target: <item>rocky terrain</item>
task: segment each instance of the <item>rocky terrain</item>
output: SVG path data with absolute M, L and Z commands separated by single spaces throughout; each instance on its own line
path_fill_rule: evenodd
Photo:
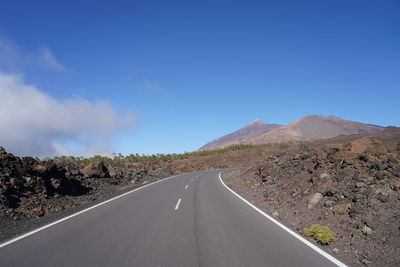
M 251 146 L 247 145 L 237 146 L 218 150 L 193 152 L 177 157 L 156 157 L 152 160 L 141 162 L 112 161 L 104 162 L 97 160 L 90 162 L 71 163 L 54 160 L 40 161 L 29 157 L 19 158 L 0 148 L 0 239 L 4 240 L 32 229 L 129 190 L 172 175 L 208 169 L 243 167 L 241 170 L 224 174 L 224 181 L 236 191 L 293 229 L 303 234 L 303 229 L 314 224 L 326 225 L 335 233 L 336 239 L 325 248 L 333 254 L 353 265 L 388 266 L 400 266 L 400 128 L 390 127 L 381 133 L 345 136 L 322 140 Z
M 378 134 L 334 138 L 322 141 L 306 142 L 267 156 L 260 162 L 242 170 L 225 174 L 224 181 L 237 192 L 288 226 L 302 234 L 304 228 L 317 224 L 329 227 L 336 234 L 336 239 L 325 248 L 333 254 L 353 265 L 388 266 L 400 266 L 400 128 L 389 128 L 382 133 Z
M 96 193 L 104 188 L 109 188 L 114 185 L 122 185 L 142 183 L 144 180 L 149 181 L 172 175 L 172 171 L 167 168 L 161 168 L 156 170 L 139 168 L 133 169 L 125 168 L 121 166 L 111 166 L 107 167 L 101 162 L 95 162 L 85 166 L 68 165 L 64 166 L 56 163 L 51 160 L 41 162 L 29 157 L 19 158 L 7 152 L 2 148 L 0 148 L 0 218 L 5 218 L 18 219 L 26 217 L 40 217 L 50 213 L 87 202 L 96 198 Z
M 151 182 L 177 174 L 202 170 L 244 166 L 251 162 L 255 163 L 265 157 L 269 152 L 277 151 L 286 145 L 281 146 L 258 147 L 246 148 L 234 148 L 226 150 L 188 154 L 176 159 L 156 159 L 145 162 L 120 162 L 116 161 L 104 163 L 100 161 L 95 161 L 88 164 L 80 163 L 65 163 L 55 159 L 39 161 L 30 157 L 19 158 L 0 147 L 0 240 L 4 240 L 53 220 L 63 217 L 80 209 Z
M 343 135 L 375 134 L 384 131 L 384 127 L 345 120 L 334 116 L 311 115 L 297 120 L 285 125 L 274 125 L 266 130 L 263 131 L 251 130 L 262 122 L 255 122 L 233 133 L 215 140 L 207 144 L 199 149 L 210 149 L 221 148 L 233 145 L 242 144 L 261 144 L 287 142 L 325 139 Z M 266 128 L 263 124 L 261 129 Z M 247 135 L 241 134 L 242 132 L 247 133 Z

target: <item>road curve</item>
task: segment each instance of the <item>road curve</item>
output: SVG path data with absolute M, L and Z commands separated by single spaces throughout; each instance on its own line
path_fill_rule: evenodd
M 152 184 L 44 229 L 0 248 L 0 266 L 155 266 L 281 266 L 336 266 L 336 264 L 308 246 L 255 210 L 227 189 L 219 179 L 219 171 L 204 171 L 174 177 Z

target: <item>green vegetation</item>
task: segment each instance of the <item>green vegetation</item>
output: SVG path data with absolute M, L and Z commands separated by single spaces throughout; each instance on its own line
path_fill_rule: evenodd
M 362 230 L 363 234 L 368 235 L 371 233 L 372 233 L 372 229 L 370 227 L 366 226 L 364 226 Z
M 335 236 L 333 232 L 326 226 L 322 226 L 314 224 L 309 228 L 305 228 L 304 231 L 305 236 L 306 236 L 313 239 L 319 243 L 323 245 L 326 245 L 332 242 L 335 238 Z
M 117 154 L 114 153 L 112 157 L 97 155 L 89 158 L 69 156 L 61 156 L 52 158 L 56 163 L 62 163 L 83 164 L 85 165 L 97 161 L 101 161 L 107 163 L 111 163 L 109 162 L 116 163 L 146 163 L 160 161 L 166 161 L 178 159 L 183 159 L 188 157 L 190 153 L 176 154 L 165 154 L 141 155 L 137 153 L 136 154 L 132 154 L 125 156 L 119 153 Z M 50 158 L 47 158 L 43 160 L 50 160 Z
M 241 150 L 258 148 L 269 147 L 286 147 L 293 143 L 287 143 L 283 143 L 263 144 L 256 145 L 248 144 L 244 144 L 232 145 L 224 148 L 212 150 L 205 150 L 188 153 L 189 155 L 198 156 L 205 156 L 223 154 L 232 151 L 237 151 Z
M 107 163 L 111 162 L 114 163 L 149 163 L 163 161 L 168 161 L 182 159 L 187 159 L 191 157 L 201 157 L 205 156 L 218 155 L 234 151 L 267 147 L 285 147 L 290 145 L 293 143 L 287 143 L 264 144 L 258 145 L 234 145 L 219 149 L 198 151 L 181 153 L 182 154 L 165 154 L 141 155 L 137 153 L 128 155 L 125 156 L 119 153 L 117 154 L 114 153 L 112 157 L 109 157 L 97 155 L 89 158 L 69 156 L 60 156 L 52 158 L 56 163 L 75 164 L 82 164 L 86 165 L 92 162 L 101 161 Z M 44 161 L 52 159 L 49 158 L 45 158 Z M 36 158 L 36 160 L 41 161 L 40 159 Z

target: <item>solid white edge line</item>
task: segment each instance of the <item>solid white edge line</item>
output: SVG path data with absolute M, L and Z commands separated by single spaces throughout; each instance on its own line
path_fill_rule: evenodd
M 273 218 L 248 201 L 230 188 L 224 183 L 221 176 L 222 172 L 220 172 L 219 175 L 220 182 L 231 192 L 247 204 L 253 208 L 268 219 L 283 229 L 314 250 L 332 262 L 338 266 L 342 267 L 346 267 L 348 266 L 337 259 L 310 242 L 284 225 Z
M 176 210 L 180 209 L 179 208 L 180 202 L 181 204 L 181 198 L 179 198 L 176 204 L 175 209 Z
M 100 203 L 73 214 L 41 227 L 16 237 L 10 240 L 0 244 L 0 248 L 2 248 L 10 244 L 29 236 L 41 231 L 52 226 L 69 219 L 88 211 L 100 206 L 117 199 L 149 186 L 156 184 L 160 182 L 163 182 L 172 178 L 173 178 L 184 175 L 186 174 L 179 174 L 181 175 L 176 175 L 159 180 L 151 183 L 132 190 L 112 198 Z

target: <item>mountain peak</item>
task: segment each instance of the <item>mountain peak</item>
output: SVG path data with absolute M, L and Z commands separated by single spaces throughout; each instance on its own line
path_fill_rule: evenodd
M 304 117 L 298 120 L 313 119 L 327 119 L 340 120 L 344 120 L 340 118 L 332 115 L 324 115 L 314 114 L 316 115 L 311 115 Z
M 273 143 L 304 140 L 311 140 L 331 138 L 341 135 L 350 135 L 359 134 L 378 133 L 384 130 L 383 127 L 366 124 L 358 122 L 345 120 L 335 116 L 313 115 L 301 118 L 279 128 L 267 133 L 252 137 L 246 140 L 242 141 L 242 143 L 253 143 L 257 144 L 268 143 Z
M 358 122 L 345 120 L 335 116 L 315 115 L 310 115 L 291 122 L 289 124 L 285 125 L 268 124 L 258 119 L 255 120 L 243 128 L 214 140 L 201 147 L 200 150 L 214 149 L 236 144 L 260 144 L 310 140 L 323 139 L 335 137 L 341 135 L 349 135 L 360 134 L 377 133 L 382 132 L 385 128 L 380 126 L 365 124 Z
M 266 124 L 266 123 L 259 119 L 257 119 L 253 121 L 248 125 L 262 124 Z
M 238 143 L 242 140 L 265 133 L 273 130 L 277 128 L 282 125 L 272 124 L 268 124 L 258 119 L 256 119 L 249 124 L 238 130 L 234 132 L 214 140 L 201 147 L 199 150 L 207 150 L 212 149 L 221 148 L 227 145 L 231 145 L 237 143 Z

